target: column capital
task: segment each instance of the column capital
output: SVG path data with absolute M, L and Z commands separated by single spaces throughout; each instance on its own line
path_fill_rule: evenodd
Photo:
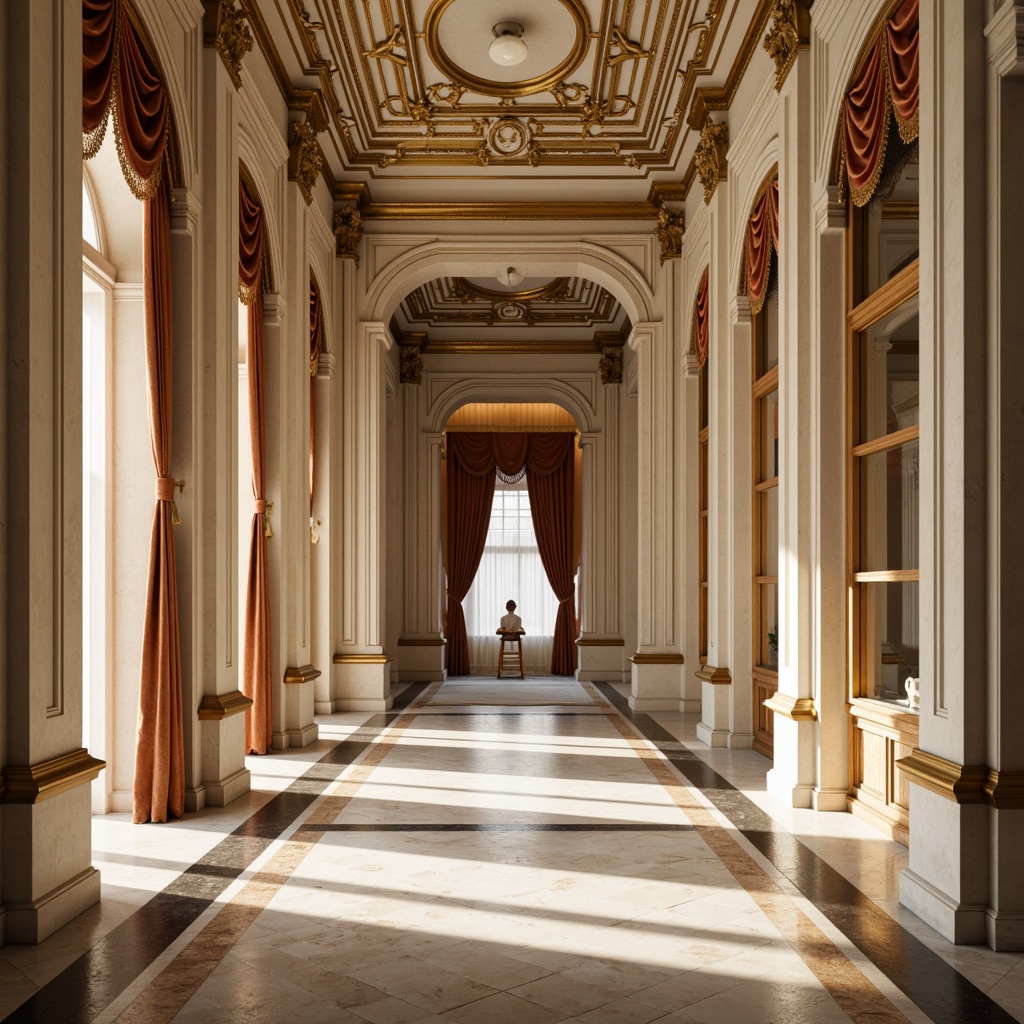
M 730 320 L 732 325 L 750 325 L 752 316 L 750 301 L 748 296 L 744 294 L 736 294 L 730 302 Z
M 629 347 L 635 351 L 639 351 L 642 343 L 649 342 L 658 334 L 663 326 L 661 322 L 653 321 L 644 322 L 642 321 L 635 324 L 628 340 Z
M 1024 77 L 1024 4 L 1014 3 L 1004 3 L 985 28 L 987 43 L 988 60 L 1000 76 Z
M 172 190 L 170 216 L 171 230 L 184 232 L 190 235 L 195 235 L 202 206 L 195 193 L 188 189 L 182 188 Z
M 820 235 L 833 230 L 839 231 L 845 230 L 847 219 L 846 205 L 841 200 L 841 189 L 837 186 L 827 186 L 820 191 L 813 204 L 816 228 Z
M 319 354 L 317 366 L 316 378 L 321 378 L 332 379 L 334 375 L 337 364 L 337 358 L 330 352 L 324 351 Z
M 264 324 L 267 326 L 280 328 L 284 322 L 286 303 L 282 293 L 264 293 L 263 302 Z

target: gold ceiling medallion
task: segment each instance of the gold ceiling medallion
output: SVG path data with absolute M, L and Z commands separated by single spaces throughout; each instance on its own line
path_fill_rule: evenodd
M 588 11 L 581 0 L 550 0 L 562 4 L 575 23 L 575 36 L 568 54 L 558 65 L 542 74 L 529 79 L 508 82 L 484 78 L 468 71 L 457 64 L 442 47 L 440 40 L 440 27 L 443 16 L 456 0 L 434 0 L 424 19 L 424 40 L 427 53 L 431 61 L 451 82 L 484 96 L 510 98 L 526 96 L 550 90 L 555 85 L 561 82 L 581 64 L 587 52 L 590 34 Z
M 466 91 L 464 87 L 450 82 L 446 83 L 436 83 L 427 87 L 426 92 L 427 97 L 436 103 L 446 104 L 454 110 L 458 110 L 462 97 Z
M 530 146 L 532 139 L 529 129 L 516 118 L 502 118 L 497 120 L 492 124 L 488 133 L 487 140 L 490 147 L 494 152 L 502 156 L 515 157 L 521 154 Z
M 408 56 L 394 52 L 399 47 L 405 48 L 402 25 L 396 25 L 386 39 L 370 49 L 362 52 L 364 57 L 380 60 L 387 60 L 405 68 L 409 62 Z
M 359 264 L 358 247 L 362 233 L 361 216 L 358 210 L 353 207 L 342 207 L 335 212 L 334 221 L 334 232 L 336 239 L 336 256 L 354 259 L 357 265 Z
M 317 141 L 317 133 L 312 123 L 308 119 L 302 122 L 295 121 L 289 124 L 289 151 L 288 170 L 289 180 L 296 182 L 307 206 L 312 204 L 314 188 L 324 163 L 324 158 Z
M 604 345 L 600 348 L 602 353 L 599 365 L 602 384 L 621 384 L 623 379 L 623 347 L 621 343 Z
M 810 14 L 806 3 L 795 0 L 775 0 L 771 13 L 772 24 L 763 41 L 763 47 L 776 65 L 776 76 L 775 85 L 776 91 L 780 91 L 796 59 L 800 47 L 809 44 L 809 24 Z
M 244 11 L 234 8 L 234 0 L 206 0 L 205 31 L 208 44 L 215 46 L 237 91 L 241 86 L 240 70 L 244 55 L 253 49 L 253 39 Z
M 663 264 L 667 259 L 681 258 L 683 237 L 685 226 L 685 214 L 683 210 L 674 211 L 663 207 L 659 211 L 656 232 L 660 247 L 660 259 Z
M 728 126 L 724 123 L 715 122 L 710 114 L 706 114 L 701 131 L 700 138 L 694 156 L 694 163 L 704 189 L 704 199 L 705 205 L 709 204 L 718 183 L 726 178 L 727 170 L 726 152 L 728 139 Z
M 641 44 L 631 41 L 619 27 L 614 27 L 611 34 L 611 44 L 618 48 L 619 52 L 613 55 L 609 53 L 606 63 L 609 68 L 626 61 L 650 57 L 652 51 L 643 49 Z

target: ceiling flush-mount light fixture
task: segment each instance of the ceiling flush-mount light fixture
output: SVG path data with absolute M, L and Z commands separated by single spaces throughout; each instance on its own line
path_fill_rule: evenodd
M 522 38 L 524 29 L 522 25 L 516 22 L 508 21 L 495 24 L 492 30 L 495 37 L 489 47 L 489 57 L 494 63 L 504 66 L 513 66 L 522 63 L 527 57 L 528 49 Z
M 507 287 L 516 287 L 524 278 L 524 274 L 511 266 L 500 271 L 497 275 L 497 280 L 503 285 Z

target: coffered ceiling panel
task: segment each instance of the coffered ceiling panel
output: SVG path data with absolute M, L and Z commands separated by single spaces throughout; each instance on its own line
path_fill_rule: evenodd
M 696 86 L 725 80 L 743 46 L 751 22 L 765 6 L 757 0 L 242 0 L 266 55 L 295 90 L 303 84 L 320 90 L 329 124 L 319 140 L 335 180 L 373 182 L 376 199 L 409 198 L 408 180 L 420 181 L 420 198 L 457 194 L 459 180 L 493 180 L 495 198 L 520 194 L 525 183 L 534 197 L 564 198 L 566 182 L 585 175 L 595 183 L 591 198 L 645 198 L 652 179 L 678 177 L 688 164 L 696 142 L 686 118 Z M 488 55 L 496 27 L 506 23 L 525 46 L 525 59 L 511 67 L 497 63 Z

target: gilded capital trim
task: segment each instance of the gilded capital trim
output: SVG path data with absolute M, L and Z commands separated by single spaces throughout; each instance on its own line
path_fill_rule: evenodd
M 197 713 L 198 720 L 209 721 L 218 721 L 248 709 L 253 703 L 253 699 L 236 690 L 222 694 L 205 695 L 200 703 Z
M 391 656 L 384 654 L 335 654 L 333 658 L 333 664 L 368 665 L 383 665 L 387 664 L 392 660 Z
M 628 658 L 633 663 L 639 665 L 683 664 L 684 659 L 682 654 L 668 652 L 656 653 L 645 653 L 637 652 Z
M 812 698 L 797 698 L 777 691 L 772 697 L 763 702 L 763 706 L 777 715 L 796 721 L 813 721 L 817 719 L 817 712 Z
M 695 672 L 695 676 L 703 681 L 718 685 L 727 685 L 731 684 L 732 680 L 729 670 L 725 667 L 716 667 L 705 663 L 699 670 Z
M 95 779 L 101 770 L 106 767 L 106 762 L 91 756 L 84 747 L 68 754 L 31 766 L 7 766 L 2 772 L 2 798 L 4 803 L 19 804 L 35 804 L 69 791 Z
M 985 785 L 988 780 L 989 770 L 984 766 L 965 766 L 914 747 L 911 754 L 906 757 L 896 760 L 895 764 L 909 781 L 958 804 L 977 804 L 986 802 Z
M 286 685 L 307 683 L 321 676 L 321 671 L 310 664 L 299 667 L 290 667 L 286 668 L 284 676 L 284 682 Z

